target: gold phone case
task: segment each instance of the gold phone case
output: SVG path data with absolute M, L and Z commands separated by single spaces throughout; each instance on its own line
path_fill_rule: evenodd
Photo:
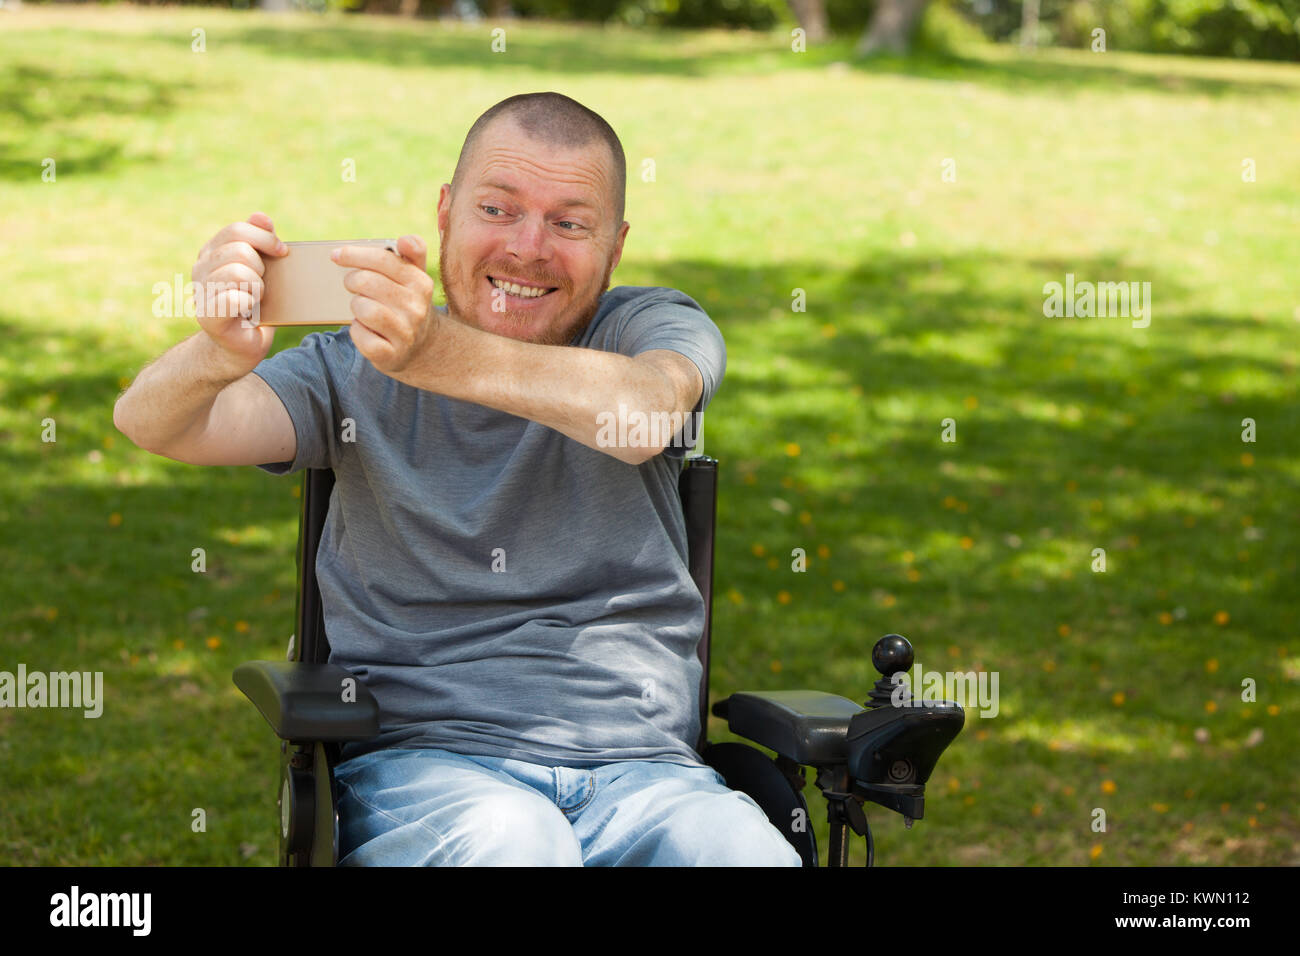
M 307 326 L 350 325 L 353 320 L 350 304 L 354 294 L 344 287 L 343 280 L 350 267 L 339 266 L 329 258 L 332 250 L 345 245 L 385 247 L 397 255 L 397 241 L 393 239 L 287 241 L 290 252 L 286 257 L 264 256 L 264 290 L 259 308 L 250 321 L 251 325 L 274 326 Z

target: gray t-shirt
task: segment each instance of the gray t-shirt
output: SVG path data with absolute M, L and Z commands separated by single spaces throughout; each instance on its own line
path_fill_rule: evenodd
M 266 358 L 254 371 L 279 395 L 294 424 L 298 448 L 294 461 L 257 466 L 282 476 L 310 467 L 334 469 L 336 480 L 316 564 L 332 661 L 349 670 L 375 694 L 381 708 L 381 737 L 344 746 L 344 759 L 384 747 L 433 748 L 575 768 L 635 758 L 698 765 L 700 663 L 696 654 L 704 623 L 704 602 L 689 573 L 685 529 L 677 483 L 686 449 L 676 444 L 637 467 L 527 419 L 406 385 L 381 373 L 357 351 L 347 329 L 309 335 L 297 346 Z M 696 411 L 703 413 L 725 374 L 725 344 L 715 324 L 692 298 L 671 288 L 622 286 L 603 294 L 597 315 L 570 345 L 634 356 L 653 349 L 673 349 L 693 361 L 703 377 L 703 393 Z

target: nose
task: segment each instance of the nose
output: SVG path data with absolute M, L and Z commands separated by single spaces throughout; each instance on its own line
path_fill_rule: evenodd
M 535 262 L 549 258 L 548 250 L 549 238 L 546 232 L 544 223 L 540 217 L 529 215 L 511 229 L 509 235 L 505 251 L 523 262 Z

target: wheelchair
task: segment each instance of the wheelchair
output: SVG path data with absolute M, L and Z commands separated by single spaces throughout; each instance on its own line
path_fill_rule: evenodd
M 818 846 L 803 795 L 806 767 L 814 770 L 814 782 L 827 801 L 829 829 L 828 866 L 848 866 L 849 830 L 866 840 L 868 867 L 874 863 L 874 845 L 863 805 L 869 801 L 903 815 L 907 828 L 924 814 L 925 786 L 942 752 L 963 728 L 965 711 L 955 702 L 913 700 L 900 677 L 913 666 L 913 648 L 901 635 L 886 635 L 873 646 L 872 662 L 881 675 L 864 704 L 812 689 L 734 693 L 712 706 L 734 734 L 774 752 L 774 758 L 748 743 L 707 741 L 707 726 L 713 566 L 718 460 L 703 456 L 685 459 L 678 483 L 687 532 L 690 573 L 705 600 L 705 625 L 697 651 L 704 670 L 699 693 L 701 733 L 695 748 L 701 759 L 720 773 L 729 787 L 750 795 L 809 867 L 819 866 Z M 265 718 L 280 741 L 279 858 L 280 866 L 332 866 L 338 863 L 338 793 L 333 771 L 340 759 L 340 744 L 372 738 L 380 732 L 378 701 L 355 679 L 355 701 L 340 692 L 351 672 L 328 662 L 330 651 L 314 564 L 335 479 L 332 469 L 304 470 L 297 561 L 298 581 L 296 624 L 286 662 L 252 661 L 237 666 L 232 680 Z

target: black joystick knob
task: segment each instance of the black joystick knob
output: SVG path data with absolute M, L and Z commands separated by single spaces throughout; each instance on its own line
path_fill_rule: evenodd
M 877 681 L 864 706 L 868 708 L 876 708 L 889 704 L 896 687 L 895 675 L 904 673 L 912 667 L 914 660 L 913 648 L 907 639 L 898 634 L 889 634 L 877 641 L 872 652 L 872 664 L 883 676 Z M 904 690 L 905 699 L 910 698 L 910 693 Z

